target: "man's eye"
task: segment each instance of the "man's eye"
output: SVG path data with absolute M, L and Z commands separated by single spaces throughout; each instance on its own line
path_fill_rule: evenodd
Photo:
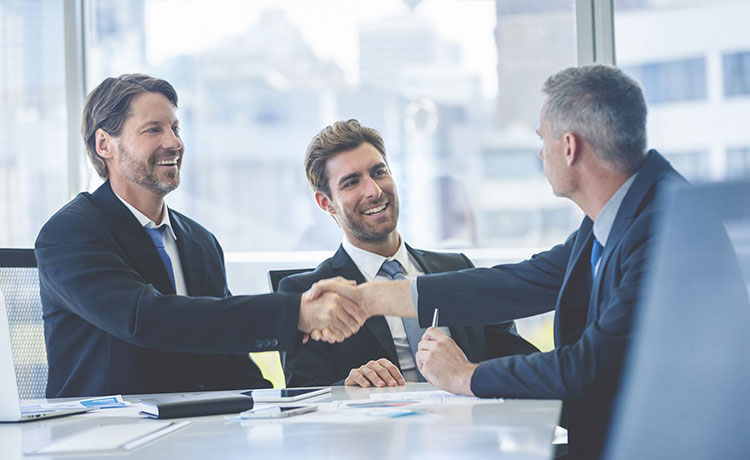
M 348 188 L 357 184 L 358 182 L 358 180 L 354 179 L 356 180 L 353 180 L 349 181 L 344 184 L 344 188 Z
M 178 126 L 174 126 L 172 129 L 175 134 L 179 134 L 180 130 L 180 127 Z
M 150 128 L 145 132 L 150 133 L 158 133 L 162 130 L 161 129 L 157 127 L 152 127 L 154 128 Z

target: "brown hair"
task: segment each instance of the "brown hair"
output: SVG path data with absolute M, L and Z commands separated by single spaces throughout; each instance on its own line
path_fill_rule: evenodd
M 387 164 L 384 142 L 379 132 L 375 129 L 362 126 L 355 118 L 347 121 L 337 121 L 320 131 L 312 140 L 307 149 L 305 157 L 305 169 L 308 180 L 314 190 L 323 192 L 330 197 L 330 188 L 326 165 L 327 160 L 340 153 L 355 149 L 365 142 L 369 143 L 377 149 Z
M 118 77 L 110 77 L 101 82 L 95 89 L 90 92 L 85 101 L 81 130 L 88 156 L 96 172 L 105 180 L 108 176 L 105 162 L 96 150 L 95 132 L 100 128 L 112 136 L 120 136 L 125 121 L 131 116 L 131 100 L 137 95 L 144 93 L 159 93 L 164 95 L 176 109 L 178 100 L 176 90 L 167 81 L 141 74 L 124 74 Z

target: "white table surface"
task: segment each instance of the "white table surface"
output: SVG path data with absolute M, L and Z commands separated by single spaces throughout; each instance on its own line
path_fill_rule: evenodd
M 425 414 L 361 423 L 325 423 L 319 420 L 304 421 L 305 415 L 284 419 L 233 420 L 224 415 L 191 418 L 189 426 L 129 452 L 97 456 L 101 458 L 176 459 L 288 458 L 311 459 L 347 458 L 360 459 L 383 459 L 400 458 L 433 459 L 439 458 L 548 459 L 552 456 L 552 437 L 561 409 L 561 401 L 527 400 L 507 400 L 495 404 L 429 406 L 422 408 Z M 97 458 L 91 455 L 75 457 L 24 455 L 50 442 L 94 426 L 107 424 L 150 423 L 150 419 L 137 417 L 132 410 L 115 409 L 53 419 L 0 425 L 0 456 L 3 460 L 57 458 Z M 364 389 L 353 387 L 333 387 L 332 396 L 319 402 L 369 398 L 371 392 L 425 391 L 434 389 L 431 385 L 422 383 L 383 389 Z M 126 395 L 125 400 L 137 401 L 140 397 Z

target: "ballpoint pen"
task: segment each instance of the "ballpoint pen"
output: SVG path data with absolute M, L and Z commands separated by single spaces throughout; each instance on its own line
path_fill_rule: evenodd
M 438 325 L 438 310 L 439 309 L 435 308 L 432 321 L 432 327 L 437 327 Z

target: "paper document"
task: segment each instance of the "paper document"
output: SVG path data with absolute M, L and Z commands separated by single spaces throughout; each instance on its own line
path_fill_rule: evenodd
M 112 395 L 65 402 L 53 403 L 31 404 L 23 404 L 23 410 L 38 410 L 61 409 L 75 409 L 88 408 L 105 409 L 126 407 L 131 405 L 131 403 L 124 401 L 121 395 Z
M 132 424 L 101 425 L 81 431 L 54 441 L 38 449 L 26 453 L 37 455 L 85 453 L 89 454 L 98 453 L 110 453 L 120 451 L 129 451 L 141 446 L 153 440 L 173 432 L 188 425 L 190 421 L 174 422 L 155 422 Z
M 370 394 L 370 399 L 378 401 L 383 401 L 416 402 L 424 404 L 461 405 L 466 404 L 480 404 L 499 403 L 503 402 L 503 398 L 480 398 L 463 395 L 459 395 L 440 390 L 433 391 L 398 392 L 380 393 L 374 393 Z

